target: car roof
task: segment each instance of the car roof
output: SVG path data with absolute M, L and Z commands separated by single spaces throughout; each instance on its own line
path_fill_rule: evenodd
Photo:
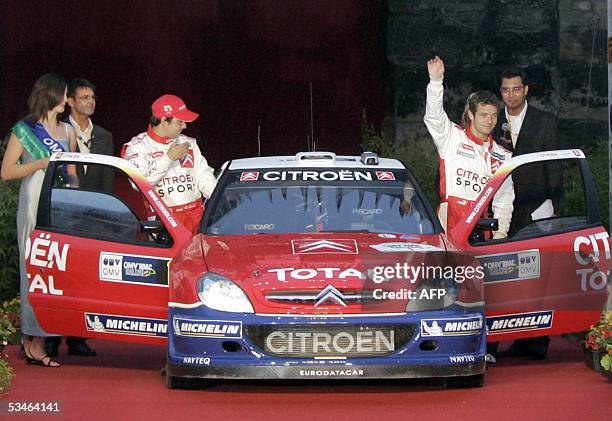
M 375 153 L 365 153 L 360 156 L 338 156 L 331 152 L 302 152 L 292 156 L 273 156 L 236 159 L 224 164 L 229 170 L 272 168 L 291 168 L 302 167 L 306 168 L 317 167 L 327 168 L 378 169 L 382 168 L 389 169 L 405 169 L 404 165 L 396 159 L 380 158 Z

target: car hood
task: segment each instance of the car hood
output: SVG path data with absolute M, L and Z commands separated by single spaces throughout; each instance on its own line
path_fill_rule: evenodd
M 404 312 L 406 307 L 406 300 L 369 300 L 364 297 L 377 288 L 398 287 L 397 280 L 382 279 L 382 268 L 400 265 L 421 266 L 433 256 L 442 256 L 446 254 L 444 242 L 440 235 L 410 235 L 363 233 L 315 233 L 311 234 L 267 234 L 224 236 L 201 236 L 203 254 L 208 270 L 224 276 L 239 285 L 249 297 L 256 313 L 287 314 L 310 314 Z M 403 280 L 402 288 L 415 289 L 419 282 Z

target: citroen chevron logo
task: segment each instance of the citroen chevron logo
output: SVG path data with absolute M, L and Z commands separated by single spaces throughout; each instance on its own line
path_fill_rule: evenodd
M 242 172 L 240 177 L 240 181 L 257 181 L 259 176 L 259 172 Z
M 193 168 L 194 163 L 193 152 L 190 148 L 188 152 L 188 153 L 183 156 L 180 161 L 182 167 L 189 168 Z
M 376 171 L 376 175 L 378 179 L 379 180 L 384 181 L 391 180 L 395 180 L 395 178 L 393 172 L 389 171 Z
M 343 240 L 292 240 L 293 254 L 358 254 L 358 249 L 357 244 L 355 240 L 341 239 Z
M 334 304 L 341 305 L 346 307 L 344 295 L 333 286 L 328 284 L 315 298 L 316 302 L 315 301 L 314 307 L 318 307 L 318 306 L 328 302 Z
M 325 240 L 319 240 L 321 241 L 316 241 L 312 243 L 306 244 L 301 245 L 299 252 L 304 253 L 314 251 L 319 251 L 323 250 L 326 251 L 330 250 L 332 251 L 351 252 L 352 250 L 350 246 L 349 246 L 334 242 Z

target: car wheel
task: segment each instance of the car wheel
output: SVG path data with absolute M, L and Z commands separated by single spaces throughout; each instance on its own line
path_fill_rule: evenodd
M 480 375 L 447 377 L 445 380 L 445 386 L 448 388 L 470 388 L 483 387 L 485 380 L 485 374 L 478 374 Z

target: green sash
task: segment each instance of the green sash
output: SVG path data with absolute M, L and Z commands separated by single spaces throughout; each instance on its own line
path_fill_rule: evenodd
M 12 131 L 16 136 L 24 148 L 30 155 L 35 160 L 41 159 L 50 156 L 50 151 L 42 144 L 40 139 L 36 136 L 30 127 L 23 121 L 19 121 L 13 126 Z

